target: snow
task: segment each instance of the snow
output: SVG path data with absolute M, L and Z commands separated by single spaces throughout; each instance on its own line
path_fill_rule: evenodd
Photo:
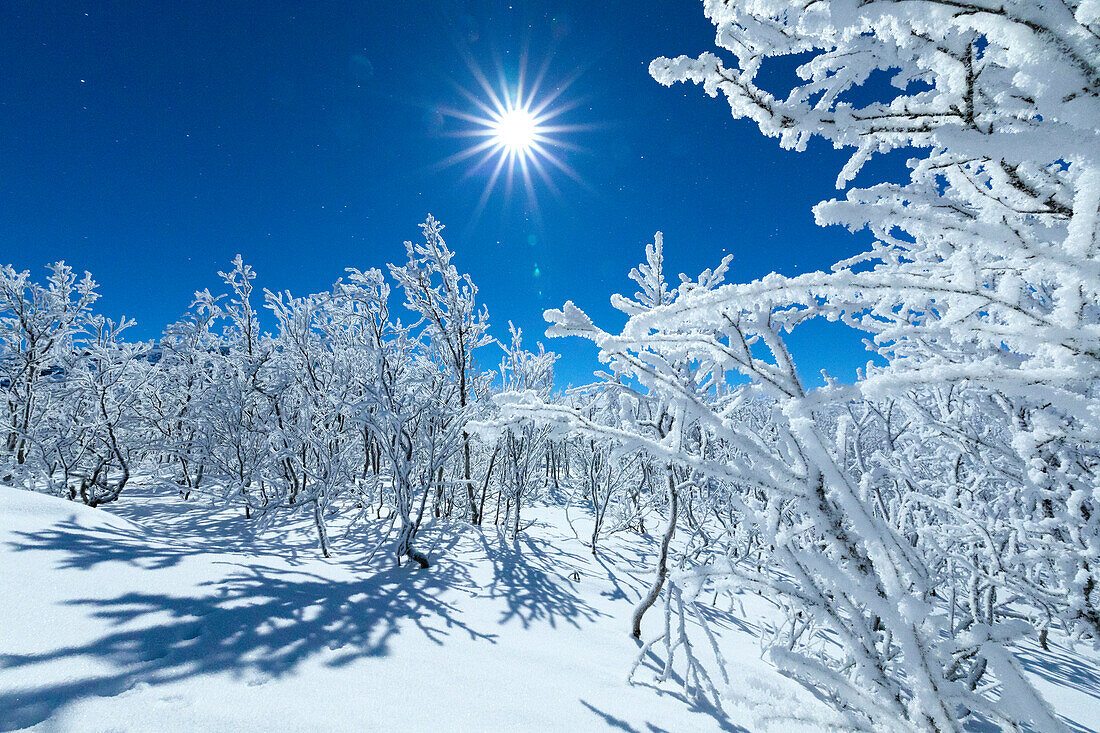
M 364 566 L 350 539 L 335 546 L 340 555 L 328 561 L 319 558 L 305 517 L 296 530 L 241 540 L 243 520 L 175 499 L 133 494 L 112 509 L 127 518 L 29 492 L 0 487 L 0 594 L 0 730 L 32 726 L 37 730 L 147 730 L 153 720 L 158 730 L 591 730 L 609 726 L 629 730 L 730 730 L 712 711 L 688 707 L 675 693 L 661 695 L 625 680 L 637 649 L 628 631 L 630 609 L 645 579 L 639 543 L 624 544 L 597 561 L 554 526 L 540 521 L 516 545 L 491 530 L 428 525 L 424 541 L 437 563 L 427 571 L 392 567 L 392 558 L 376 558 L 374 568 Z M 567 578 L 578 569 L 580 582 Z
M 743 697 L 747 707 L 727 706 L 728 716 L 686 700 L 679 687 L 650 684 L 661 660 L 651 658 L 633 686 L 625 681 L 638 649 L 628 630 L 631 610 L 646 583 L 656 538 L 614 535 L 595 558 L 571 532 L 560 507 L 533 508 L 534 525 L 515 542 L 494 530 L 443 522 L 427 525 L 422 541 L 435 563 L 426 571 L 394 567 L 390 556 L 364 560 L 379 538 L 366 529 L 331 528 L 336 556 L 325 561 L 317 550 L 308 513 L 259 533 L 242 516 L 139 487 L 107 511 L 0 486 L 0 594 L 0 730 L 77 731 L 202 730 L 206 731 L 403 730 L 537 730 L 718 731 L 757 730 L 768 716 L 800 715 L 811 721 L 830 717 L 823 705 L 761 660 L 758 639 L 769 605 L 747 594 L 707 610 L 732 674 L 733 698 Z M 1100 668 L 1095 657 L 1054 644 L 1049 654 L 1028 647 L 1022 657 L 1028 677 L 1059 712 L 1082 729 L 1100 729 Z M 661 614 L 657 608 L 646 618 L 645 639 L 657 633 Z M 788 720 L 773 727 L 790 731 Z M 767 710 L 769 699 L 783 708 Z

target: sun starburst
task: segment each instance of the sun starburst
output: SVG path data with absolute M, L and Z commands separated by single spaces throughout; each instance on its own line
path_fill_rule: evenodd
M 515 107 L 506 111 L 494 119 L 493 123 L 490 127 L 493 141 L 500 147 L 513 154 L 524 155 L 528 153 L 540 138 L 540 129 L 538 121 L 527 108 Z
M 544 63 L 532 81 L 528 83 L 524 56 L 514 83 L 509 82 L 502 68 L 498 68 L 499 83 L 493 84 L 474 61 L 466 59 L 481 94 L 477 94 L 455 83 L 456 90 L 475 108 L 472 112 L 449 108 L 440 111 L 467 124 L 465 128 L 449 134 L 472 142 L 440 163 L 443 168 L 469 160 L 470 164 L 462 179 L 488 174 L 474 217 L 480 216 L 493 192 L 502 185 L 506 199 L 510 197 L 517 181 L 522 181 L 530 205 L 537 211 L 536 181 L 540 181 L 556 195 L 561 194 L 551 175 L 555 170 L 582 184 L 581 178 L 563 158 L 562 151 L 580 151 L 580 147 L 565 138 L 568 134 L 586 129 L 589 125 L 563 124 L 560 116 L 579 105 L 579 99 L 563 103 L 562 96 L 572 83 L 572 78 L 546 92 L 542 89 L 548 65 Z

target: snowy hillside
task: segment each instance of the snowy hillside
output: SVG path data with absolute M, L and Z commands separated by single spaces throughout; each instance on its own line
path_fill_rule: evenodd
M 515 545 L 492 530 L 429 528 L 438 563 L 428 571 L 392 567 L 392 558 L 376 559 L 377 572 L 363 566 L 361 553 L 321 561 L 307 532 L 258 537 L 247 556 L 226 515 L 213 518 L 180 502 L 157 503 L 145 496 L 117 506 L 134 521 L 56 499 L 5 488 L 0 495 L 3 596 L 0 624 L 0 729 L 37 725 L 44 730 L 148 730 L 152 720 L 160 730 L 588 730 L 606 727 L 703 731 L 729 729 L 711 710 L 693 709 L 675 694 L 660 695 L 625 681 L 637 649 L 627 630 L 631 603 L 637 598 L 644 545 L 621 546 L 597 561 L 553 524 L 539 524 Z M 746 664 L 764 667 L 752 657 L 750 640 L 745 636 Z
M 535 510 L 538 522 L 515 543 L 494 531 L 447 523 L 428 527 L 425 540 L 438 562 L 426 571 L 392 567 L 391 557 L 376 557 L 368 568 L 358 548 L 373 547 L 369 537 L 357 535 L 335 541 L 336 558 L 319 559 L 308 521 L 280 524 L 281 530 L 247 539 L 241 519 L 178 500 L 136 493 L 114 513 L 5 487 L 0 490 L 0 541 L 3 603 L 0 610 L 0 728 L 63 731 L 220 730 L 534 730 L 723 731 L 758 728 L 746 711 L 703 709 L 685 700 L 678 684 L 648 685 L 655 671 L 642 671 L 635 686 L 625 681 L 638 649 L 628 632 L 630 610 L 644 584 L 653 542 L 612 540 L 596 559 L 573 536 L 560 509 Z M 733 612 L 710 610 L 736 686 L 766 681 L 788 715 L 804 704 L 808 714 L 825 715 L 806 693 L 774 674 L 760 658 L 755 635 L 768 607 L 746 596 Z M 1084 729 L 1100 729 L 1100 669 L 1056 646 L 1041 660 L 1032 648 L 1024 658 L 1036 685 L 1068 719 Z M 661 616 L 653 612 L 643 635 L 650 637 Z

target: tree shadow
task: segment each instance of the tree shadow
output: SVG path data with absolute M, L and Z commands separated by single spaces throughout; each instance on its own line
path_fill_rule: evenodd
M 630 724 L 626 721 L 596 707 L 582 698 L 580 701 L 583 706 L 601 718 L 608 727 L 624 731 L 628 733 L 641 733 L 641 731 Z
M 581 599 L 563 577 L 570 567 L 586 562 L 583 558 L 550 543 L 522 534 L 517 538 L 506 537 L 504 532 L 498 532 L 498 542 L 490 544 L 483 531 L 479 535 L 486 555 L 493 565 L 493 578 L 488 589 L 489 597 L 502 599 L 508 604 L 499 622 L 503 624 L 517 617 L 526 629 L 534 622 L 544 620 L 556 629 L 559 620 L 579 628 L 578 619 L 591 621 L 605 615 Z
M 740 609 L 741 613 L 732 607 L 728 610 L 721 609 L 713 601 L 708 603 L 705 599 L 696 601 L 695 610 L 703 616 L 708 625 L 713 629 L 735 629 L 756 638 L 760 637 L 762 630 L 759 624 L 753 623 L 742 615 L 744 608 Z
M 234 563 L 240 570 L 221 580 L 207 583 L 209 594 L 198 597 L 178 597 L 160 593 L 130 592 L 111 599 L 77 599 L 69 604 L 91 609 L 91 618 L 100 622 L 105 632 L 93 641 L 37 654 L 0 654 L 0 668 L 30 671 L 34 665 L 63 661 L 74 669 L 105 670 L 88 677 L 0 691 L 0 730 L 18 729 L 44 721 L 63 706 L 79 698 L 116 695 L 141 682 L 156 686 L 200 674 L 227 672 L 266 679 L 286 675 L 308 658 L 324 655 L 326 666 L 341 667 L 363 657 L 386 656 L 392 638 L 412 625 L 437 645 L 453 632 L 495 644 L 495 635 L 477 631 L 462 621 L 455 607 L 439 597 L 444 590 L 474 586 L 467 572 L 458 564 L 442 561 L 426 572 L 393 567 L 351 582 L 341 582 L 310 573 Z M 68 534 L 50 535 L 55 540 L 68 542 Z
M 305 561 L 322 557 L 314 536 L 308 531 L 290 529 L 274 535 L 264 529 L 262 539 L 256 540 L 257 529 L 247 527 L 248 520 L 222 516 L 199 517 L 183 524 L 168 520 L 162 512 L 154 510 L 137 515 L 120 515 L 140 524 L 132 528 L 112 524 L 93 527 L 81 523 L 75 515 L 44 529 L 32 531 L 13 531 L 10 535 L 18 539 L 5 543 L 13 550 L 62 550 L 66 553 L 57 568 L 89 570 L 105 562 L 124 562 L 145 569 L 156 570 L 175 566 L 187 557 L 196 555 L 269 553 L 292 565 L 302 565 Z M 360 522 L 349 536 L 341 535 L 334 548 L 335 560 L 354 559 L 386 539 L 385 522 Z M 213 513 L 184 507 L 196 515 L 208 515 Z M 378 557 L 392 559 L 392 553 L 379 552 Z
M 39 531 L 13 531 L 12 535 L 21 539 L 6 544 L 15 551 L 31 550 L 50 551 L 64 550 L 66 554 L 58 563 L 57 568 L 87 570 L 106 562 L 123 562 L 147 569 L 162 569 L 176 565 L 187 556 L 205 554 L 207 550 L 182 543 L 151 542 L 148 533 L 138 529 L 126 529 L 114 526 L 91 528 L 78 522 L 75 516 Z
M 1075 655 L 1065 647 L 1052 641 L 1048 643 L 1049 651 L 1042 651 L 1032 643 L 1021 644 L 1014 651 L 1017 658 L 1027 671 L 1055 685 L 1084 693 L 1095 699 L 1100 700 L 1100 669 L 1083 657 Z
M 602 591 L 601 595 L 612 601 L 619 600 L 633 602 L 640 599 L 646 587 L 645 583 L 640 581 L 628 572 L 624 572 L 614 561 L 609 565 L 605 558 L 606 551 L 601 549 L 598 553 L 593 556 L 593 560 L 604 570 L 606 577 L 612 588 L 610 591 Z M 628 583 L 619 579 L 616 571 L 635 583 Z M 621 560 L 622 556 L 616 556 Z
M 111 513 L 150 530 L 151 536 L 166 535 L 174 542 L 182 542 L 201 547 L 204 552 L 270 552 L 295 562 L 302 558 L 317 557 L 321 554 L 313 522 L 312 504 L 308 502 L 259 510 L 247 519 L 242 506 L 219 502 L 201 494 L 187 501 L 181 498 L 175 485 L 161 482 L 135 486 L 129 498 L 138 500 L 118 503 L 110 508 Z M 345 525 L 346 517 L 357 514 L 350 501 L 333 503 L 329 524 L 330 543 L 337 556 L 344 551 L 362 549 L 385 521 L 361 521 L 349 530 Z
M 703 695 L 689 695 L 686 691 L 685 681 L 679 673 L 672 669 L 669 678 L 674 686 L 663 686 L 655 681 L 632 679 L 632 684 L 652 689 L 660 696 L 667 695 L 682 702 L 688 709 L 712 717 L 719 725 L 722 730 L 728 733 L 750 733 L 746 729 L 731 722 L 725 712 Z M 651 671 L 657 679 L 663 672 L 665 663 L 654 650 L 648 650 L 640 667 Z

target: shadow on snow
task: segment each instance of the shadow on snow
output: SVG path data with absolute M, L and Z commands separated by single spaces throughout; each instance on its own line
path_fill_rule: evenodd
M 87 608 L 105 631 L 95 641 L 36 654 L 0 654 L 0 668 L 17 669 L 63 660 L 80 670 L 85 659 L 107 664 L 102 674 L 29 688 L 0 691 L 0 730 L 18 729 L 43 721 L 66 704 L 80 698 L 118 695 L 140 681 L 155 686 L 196 675 L 223 672 L 279 677 L 290 672 L 307 659 L 325 653 L 325 664 L 336 668 L 360 658 L 387 655 L 390 640 L 404 628 L 414 627 L 438 645 L 453 632 L 494 643 L 495 635 L 476 631 L 461 620 L 454 606 L 439 597 L 444 590 L 471 587 L 469 575 L 461 565 L 442 560 L 426 572 L 393 567 L 350 582 L 336 581 L 310 573 L 234 563 L 238 571 L 221 580 L 205 583 L 210 593 L 197 597 L 181 597 L 158 593 L 130 592 L 111 599 L 76 599 L 68 604 Z M 20 549 L 51 549 L 68 551 L 68 567 L 88 568 L 103 561 L 130 559 L 136 551 L 122 531 L 119 542 L 82 542 L 76 532 L 64 527 L 32 535 Z M 153 546 L 141 560 L 162 568 L 197 550 Z
M 557 545 L 533 537 L 523 532 L 517 539 L 501 529 L 496 531 L 496 544 L 490 544 L 491 529 L 481 530 L 479 535 L 485 554 L 493 564 L 493 578 L 487 590 L 489 597 L 504 600 L 507 606 L 499 620 L 501 625 L 517 618 L 526 629 L 535 621 L 544 621 L 556 628 L 560 620 L 578 628 L 580 620 L 592 621 L 604 614 L 580 599 L 564 577 L 572 567 L 585 563 L 582 556 L 571 553 Z

